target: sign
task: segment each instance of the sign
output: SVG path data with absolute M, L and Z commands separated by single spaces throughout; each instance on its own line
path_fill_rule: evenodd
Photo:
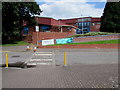
M 72 43 L 73 42 L 73 38 L 64 38 L 62 39 L 56 39 L 56 44 L 61 44 Z
M 47 40 L 42 40 L 42 46 L 47 45 L 54 45 L 54 39 L 51 39 Z
M 35 26 L 36 32 L 39 32 L 39 26 Z

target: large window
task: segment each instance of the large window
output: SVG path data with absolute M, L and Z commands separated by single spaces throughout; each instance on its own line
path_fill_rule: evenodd
M 44 25 L 43 24 L 41 28 L 43 32 L 50 32 L 51 26 Z
M 29 28 L 28 27 L 24 27 L 23 30 L 23 34 L 27 35 L 28 33 Z

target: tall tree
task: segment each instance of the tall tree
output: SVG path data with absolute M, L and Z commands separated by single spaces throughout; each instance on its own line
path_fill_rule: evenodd
M 40 15 L 41 11 L 42 12 L 40 8 L 39 9 L 39 5 L 35 2 L 25 2 L 27 3 L 23 2 L 2 2 L 2 28 L 3 26 L 2 33 L 3 44 L 6 40 L 7 43 L 9 40 L 13 40 L 17 37 L 15 36 L 20 37 L 21 35 L 21 30 L 23 26 L 23 24 L 22 26 L 23 21 L 29 22 L 28 25 L 32 25 L 36 23 L 35 19 L 33 19 L 35 18 L 31 16 L 34 15 Z
M 103 16 L 101 18 L 101 24 L 100 31 L 105 32 L 113 32 L 120 33 L 120 2 L 107 2 L 104 10 Z

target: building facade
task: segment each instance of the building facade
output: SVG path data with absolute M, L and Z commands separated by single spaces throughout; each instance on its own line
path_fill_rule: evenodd
M 25 21 L 23 26 L 24 26 L 22 33 L 23 37 L 24 42 L 25 41 L 35 43 L 35 42 L 46 39 L 52 39 L 63 38 L 76 34 L 82 34 L 90 32 L 99 32 L 100 24 L 100 18 L 86 17 L 81 18 L 65 19 L 61 19 L 57 20 L 52 18 L 46 17 L 36 17 L 35 19 L 37 22 L 37 26 L 39 26 L 39 32 L 36 32 L 36 30 L 35 26 L 32 26 L 28 27 L 26 22 Z M 39 36 L 38 36 L 38 40 L 36 40 L 36 36 L 37 34 L 34 33 L 38 33 Z
M 84 17 L 82 18 L 67 19 L 62 19 L 61 21 L 69 25 L 71 25 L 77 27 L 76 30 L 76 34 L 82 34 L 90 32 L 99 32 L 100 30 L 100 18 L 86 17 Z

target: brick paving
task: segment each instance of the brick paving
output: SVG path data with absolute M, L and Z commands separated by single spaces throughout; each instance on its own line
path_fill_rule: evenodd
M 118 82 L 118 65 L 116 64 L 103 64 L 93 65 L 81 64 L 79 65 L 70 65 L 66 67 L 61 66 L 51 67 L 38 67 L 23 69 L 3 68 L 2 71 L 2 76 L 3 80 L 2 84 L 3 88 L 117 88 Z
M 3 68 L 2 71 L 2 87 L 5 88 L 113 88 L 118 87 L 118 71 L 117 58 L 116 58 L 118 54 L 117 53 L 118 50 L 116 49 L 59 49 L 57 50 L 61 53 L 64 51 L 69 52 L 70 56 L 69 61 L 69 63 L 71 58 L 74 61 L 79 59 L 77 58 L 72 58 L 71 54 L 72 56 L 73 54 L 71 53 L 78 53 L 77 55 L 79 54 L 81 61 L 80 63 L 76 62 L 78 64 L 76 65 L 72 63 L 65 68 L 61 66 L 51 67 L 36 67 L 24 69 L 7 68 Z M 4 47 L 3 50 L 10 50 L 14 51 L 14 49 L 24 51 L 26 47 L 27 46 L 23 46 L 21 47 Z M 40 49 L 37 51 L 53 51 L 54 49 L 50 48 L 52 49 Z M 93 61 L 92 58 L 95 53 L 96 58 Z M 60 54 L 58 58 L 62 60 Z M 87 54 L 87 58 L 85 58 L 85 53 Z M 101 63 L 97 61 L 99 61 L 103 62 L 104 63 Z M 109 55 L 107 56 L 105 58 L 105 55 Z M 104 56 L 103 58 L 99 56 Z M 108 59 L 108 56 L 112 56 L 110 57 Z M 108 62 L 106 64 L 104 61 Z M 99 63 L 94 63 L 92 62 L 97 62 Z M 59 54 L 57 51 L 56 54 Z M 89 60 L 89 63 L 86 63 L 86 62 L 88 62 Z M 84 64 L 81 62 L 85 62 Z M 88 57 L 89 55 L 90 57 L 90 58 Z M 104 51 L 104 55 L 103 53 Z

